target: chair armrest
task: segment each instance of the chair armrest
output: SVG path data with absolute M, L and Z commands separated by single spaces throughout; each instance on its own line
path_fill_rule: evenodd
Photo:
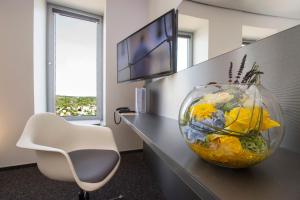
M 17 143 L 16 146 L 20 148 L 23 148 L 33 150 L 44 151 L 55 152 L 64 154 L 65 152 L 62 150 L 57 148 L 41 145 L 33 143 L 29 138 L 21 137 Z

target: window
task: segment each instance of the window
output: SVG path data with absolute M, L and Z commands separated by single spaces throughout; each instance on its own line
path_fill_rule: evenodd
M 102 17 L 75 10 L 48 4 L 48 68 L 47 72 L 48 76 L 48 111 L 64 117 L 68 120 L 98 119 L 102 120 L 102 57 Z
M 180 71 L 189 67 L 193 65 L 192 61 L 193 55 L 192 49 L 193 47 L 193 43 L 192 39 L 193 34 L 188 32 L 179 32 L 178 34 L 177 53 L 177 71 Z

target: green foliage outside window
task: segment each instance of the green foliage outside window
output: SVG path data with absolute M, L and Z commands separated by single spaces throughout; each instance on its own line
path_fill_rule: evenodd
M 95 116 L 96 114 L 96 97 L 85 97 L 65 96 L 56 96 L 56 113 L 60 116 Z

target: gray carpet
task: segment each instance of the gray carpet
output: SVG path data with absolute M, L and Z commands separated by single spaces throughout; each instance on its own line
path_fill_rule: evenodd
M 0 170 L 0 200 L 77 200 L 78 187 L 73 183 L 68 183 L 49 180 L 40 173 L 36 166 L 35 166 L 16 169 Z M 165 200 L 160 190 L 152 176 L 149 168 L 145 163 L 142 152 L 136 152 L 132 153 L 122 154 L 122 161 L 118 171 L 108 184 L 107 184 L 100 190 L 90 193 L 90 200 L 103 200 L 118 196 L 120 194 L 125 196 L 124 200 Z

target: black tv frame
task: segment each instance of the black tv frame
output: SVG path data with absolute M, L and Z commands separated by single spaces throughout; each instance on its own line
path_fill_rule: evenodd
M 148 26 L 154 23 L 158 20 L 171 13 L 173 17 L 171 18 L 173 19 L 172 23 L 173 31 L 171 39 L 173 44 L 170 50 L 171 50 L 170 63 L 170 70 L 166 72 L 163 72 L 146 76 L 144 76 L 136 78 L 130 78 L 129 80 L 119 81 L 118 59 L 118 56 L 117 58 L 117 83 L 121 83 L 132 82 L 137 81 L 151 79 L 166 76 L 173 74 L 177 72 L 177 42 L 178 26 L 177 28 L 178 22 L 178 11 L 174 9 L 171 9 L 171 10 L 147 24 L 133 33 L 128 36 L 124 39 L 117 43 L 117 46 L 122 42 Z M 130 65 L 125 68 L 127 68 L 127 67 L 131 68 L 132 67 Z M 149 52 L 150 54 L 153 50 L 153 49 Z

